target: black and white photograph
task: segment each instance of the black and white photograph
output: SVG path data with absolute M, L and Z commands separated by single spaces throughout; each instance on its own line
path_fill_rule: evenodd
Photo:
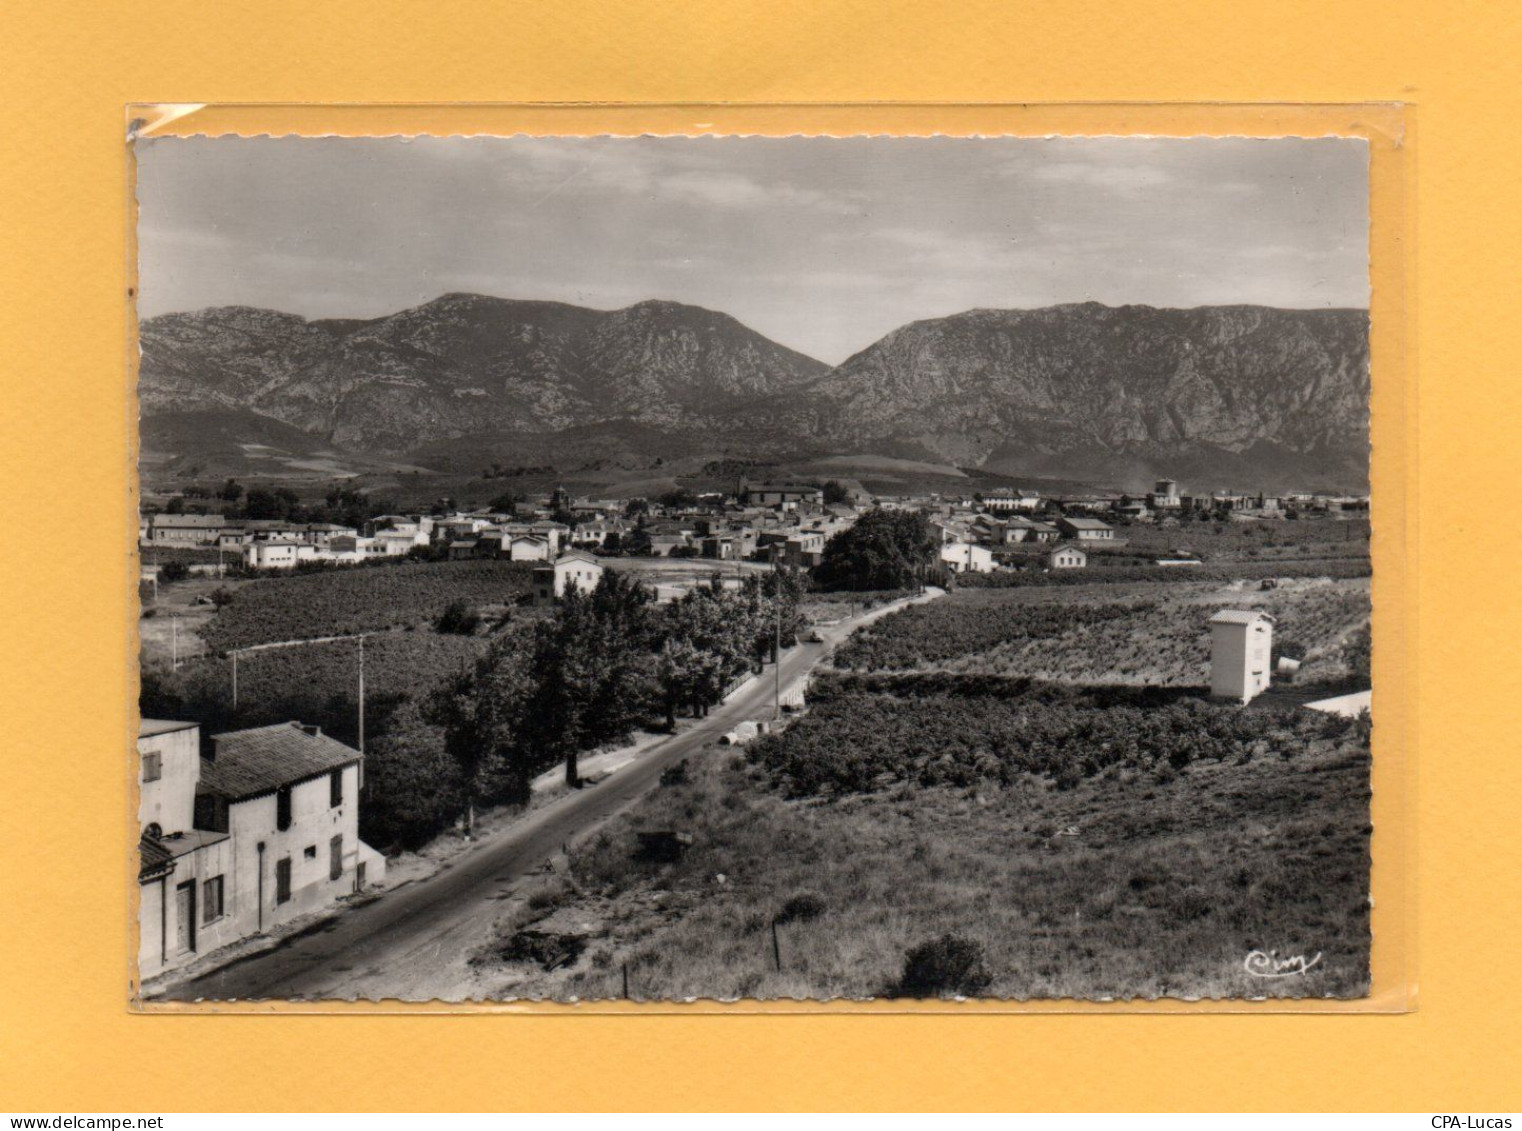
M 136 986 L 139 1001 L 571 1002 L 1357 1000 L 1370 993 L 1371 681 L 1369 146 L 1357 137 L 519 137 L 158 137 L 134 143 L 140 576 Z

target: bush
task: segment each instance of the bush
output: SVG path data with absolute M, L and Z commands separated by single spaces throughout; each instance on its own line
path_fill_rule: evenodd
M 981 943 L 949 933 L 912 948 L 906 954 L 902 975 L 893 992 L 893 997 L 936 998 L 948 996 L 976 996 L 988 988 L 992 980 L 984 964 L 984 954 Z
M 819 918 L 828 908 L 822 896 L 813 892 L 802 892 L 788 899 L 775 917 L 775 922 L 779 924 L 794 922 L 807 922 Z
M 424 721 L 415 704 L 407 703 L 398 710 L 383 733 L 369 744 L 366 757 L 365 803 L 361 808 L 361 837 L 380 848 L 420 846 L 451 825 L 464 808 L 465 790 L 458 765 L 445 750 L 442 730 Z
M 166 584 L 180 581 L 189 576 L 189 566 L 182 560 L 171 560 L 161 564 L 159 576 L 160 582 Z
M 480 623 L 480 615 L 476 608 L 463 600 L 456 600 L 449 605 L 438 618 L 435 625 L 436 631 L 441 633 L 470 636 L 475 633 Z

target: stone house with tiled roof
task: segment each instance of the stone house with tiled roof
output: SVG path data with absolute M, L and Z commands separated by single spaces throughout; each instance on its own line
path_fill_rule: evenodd
M 360 752 L 297 722 L 214 735 L 204 752 L 197 723 L 144 719 L 140 727 L 139 974 L 147 979 L 185 965 L 214 950 L 323 907 L 384 879 L 385 859 L 358 838 L 358 814 L 363 758 Z

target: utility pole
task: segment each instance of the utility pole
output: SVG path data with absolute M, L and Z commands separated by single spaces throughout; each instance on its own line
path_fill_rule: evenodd
M 178 616 L 171 616 L 172 642 L 172 670 L 177 671 L 178 667 Z
M 228 654 L 231 660 L 232 706 L 237 709 L 239 696 L 238 671 L 238 660 L 240 653 L 354 640 L 358 642 L 358 750 L 364 754 L 365 744 L 365 661 L 364 643 L 367 633 L 294 640 L 255 645 L 240 649 L 230 650 Z
M 782 661 L 781 648 L 781 603 L 782 597 L 781 588 L 780 557 L 775 561 L 774 576 L 775 585 L 774 600 L 775 622 L 774 653 L 775 664 L 774 679 L 774 721 L 780 721 L 782 716 L 780 698 Z
M 363 756 L 365 750 L 365 653 L 364 649 L 365 639 L 364 635 L 359 635 L 358 640 L 358 749 Z

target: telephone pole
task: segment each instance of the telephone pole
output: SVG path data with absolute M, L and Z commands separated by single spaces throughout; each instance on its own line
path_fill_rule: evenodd
M 363 633 L 267 643 L 230 650 L 232 706 L 236 710 L 239 698 L 238 665 L 240 654 L 270 650 L 353 640 L 358 642 L 358 717 L 357 721 L 358 749 L 363 754 L 365 750 L 365 657 L 364 642 L 369 633 Z
M 780 566 L 780 557 L 774 560 L 774 600 L 775 622 L 774 653 L 775 666 L 774 677 L 774 721 L 780 721 L 782 716 L 780 696 L 782 659 L 781 648 L 781 614 L 782 594 Z

